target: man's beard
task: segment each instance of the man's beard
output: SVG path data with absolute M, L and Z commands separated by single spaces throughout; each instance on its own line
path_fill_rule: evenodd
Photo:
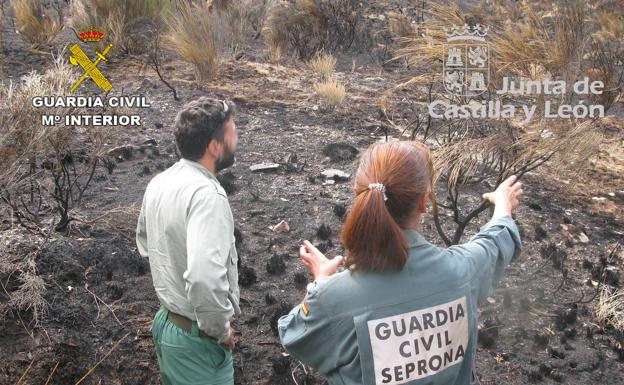
M 232 151 L 226 146 L 224 146 L 224 152 L 223 156 L 216 160 L 215 168 L 217 173 L 224 169 L 229 167 L 233 165 L 235 161 L 235 155 L 234 151 Z

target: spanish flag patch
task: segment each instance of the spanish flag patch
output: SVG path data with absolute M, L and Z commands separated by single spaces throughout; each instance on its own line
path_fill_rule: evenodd
M 305 298 L 301 303 L 301 308 L 305 315 L 308 315 L 309 311 L 309 309 L 306 303 Z

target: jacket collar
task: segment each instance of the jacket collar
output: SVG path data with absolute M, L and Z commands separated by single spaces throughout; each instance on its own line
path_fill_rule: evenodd
M 207 177 L 214 180 L 218 182 L 218 181 L 214 175 L 206 168 L 197 162 L 193 161 L 183 158 L 182 157 L 179 161 L 181 165 L 189 166 L 197 170 Z
M 408 247 L 410 248 L 430 243 L 420 234 L 420 233 L 413 229 L 403 229 L 403 232 L 405 236 L 408 243 Z

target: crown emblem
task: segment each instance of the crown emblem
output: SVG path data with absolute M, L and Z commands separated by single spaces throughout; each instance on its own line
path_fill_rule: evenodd
M 447 37 L 447 41 L 466 40 L 485 41 L 484 37 L 486 36 L 489 30 L 489 26 L 484 26 L 477 24 L 473 26 L 469 26 L 467 23 L 462 26 L 453 25 L 451 28 L 444 28 Z
M 97 42 L 104 38 L 105 34 L 93 26 L 91 26 L 86 29 L 81 30 L 78 35 L 81 41 L 86 42 Z

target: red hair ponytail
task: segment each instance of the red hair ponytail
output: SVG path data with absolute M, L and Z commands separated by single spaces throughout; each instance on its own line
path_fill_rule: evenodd
M 347 250 L 346 264 L 356 271 L 400 271 L 406 262 L 408 253 L 406 240 L 402 230 L 412 216 L 421 197 L 430 191 L 433 171 L 430 150 L 424 145 L 417 142 L 395 142 L 373 145 L 362 154 L 356 174 L 354 188 L 356 196 L 352 207 L 346 219 L 342 234 L 343 243 Z

